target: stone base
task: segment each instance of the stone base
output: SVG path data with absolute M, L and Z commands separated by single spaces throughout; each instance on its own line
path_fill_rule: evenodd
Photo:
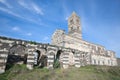
M 31 70 L 33 69 L 33 65 L 27 65 L 27 68 Z
M 81 66 L 79 65 L 75 65 L 75 67 L 79 68 Z
M 3 70 L 0 69 L 0 74 L 4 73 L 6 71 L 2 69 Z
M 50 65 L 46 67 L 49 69 L 53 69 L 53 65 Z
M 63 68 L 66 69 L 70 66 L 67 65 L 63 65 Z

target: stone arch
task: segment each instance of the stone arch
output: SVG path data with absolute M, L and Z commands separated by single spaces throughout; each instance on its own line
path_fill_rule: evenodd
M 33 51 L 34 57 L 34 66 L 40 65 L 39 64 L 40 57 L 41 55 L 41 51 L 39 50 L 35 50 Z
M 62 50 L 58 50 L 55 56 L 54 61 L 54 68 L 57 68 L 61 66 L 62 65 L 61 56 Z
M 10 46 L 8 50 L 8 55 L 6 65 L 6 69 L 9 69 L 11 64 L 12 67 L 12 65 L 17 64 L 26 64 L 27 62 L 27 49 L 25 45 L 21 44 L 19 44 L 15 42 L 12 46 L 11 44 L 11 48 Z
M 42 49 L 35 49 L 33 53 L 34 55 L 34 66 L 38 66 L 42 68 L 47 66 L 47 55 L 45 54 L 46 52 L 46 50 L 41 48 Z
M 55 56 L 56 59 L 60 59 L 60 56 L 62 51 L 60 50 L 58 50 L 56 54 L 56 58 Z
M 42 55 L 40 59 L 40 64 L 39 65 L 41 68 L 46 67 L 47 67 L 47 61 L 48 57 L 46 55 Z
M 56 51 L 52 50 L 51 50 L 47 52 L 47 56 L 48 58 L 47 62 L 47 66 L 53 68 L 54 61 L 56 56 L 55 57 Z

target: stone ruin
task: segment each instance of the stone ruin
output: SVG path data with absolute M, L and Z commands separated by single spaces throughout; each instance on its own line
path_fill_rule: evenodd
M 81 51 L 69 48 L 62 47 L 48 44 L 37 43 L 29 41 L 22 40 L 9 38 L 5 37 L 0 37 L 0 73 L 6 72 L 5 71 L 6 69 L 8 64 L 26 64 L 27 68 L 29 69 L 33 69 L 34 66 L 37 65 L 41 67 L 53 68 L 54 61 L 57 60 L 59 61 L 61 69 L 62 68 L 68 68 L 70 66 L 80 67 L 81 66 L 87 65 L 87 63 L 89 63 L 90 59 L 89 61 L 89 56 L 87 55 L 90 55 L 86 52 Z M 84 58 L 83 56 L 84 54 Z

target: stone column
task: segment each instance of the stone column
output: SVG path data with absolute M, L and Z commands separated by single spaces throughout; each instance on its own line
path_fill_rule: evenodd
M 78 51 L 76 51 L 74 55 L 75 59 L 75 67 L 80 67 L 81 66 L 80 61 L 80 52 Z
M 5 48 L 2 50 L 0 50 L 0 74 L 5 72 L 6 65 L 8 53 L 8 52 Z
M 49 53 L 48 56 L 48 61 L 47 59 L 48 66 L 47 64 L 48 68 L 53 68 L 54 60 L 54 53 Z
M 83 66 L 85 65 L 85 56 L 83 51 L 80 51 L 80 65 Z M 83 55 L 84 55 L 84 56 L 83 57 Z
M 48 46 L 47 49 L 47 58 L 48 56 L 47 63 L 47 67 L 49 68 L 53 68 L 54 61 L 55 57 L 56 54 L 58 49 L 57 48 L 52 46 Z
M 27 68 L 31 70 L 33 69 L 34 61 L 34 56 L 33 52 L 29 52 L 27 58 Z
M 69 52 L 67 51 L 63 51 L 62 55 L 63 53 L 63 59 L 62 61 L 63 65 L 64 70 L 65 69 L 69 67 Z
M 84 65 L 90 65 L 90 53 L 89 52 L 85 52 L 85 56 L 86 64 Z

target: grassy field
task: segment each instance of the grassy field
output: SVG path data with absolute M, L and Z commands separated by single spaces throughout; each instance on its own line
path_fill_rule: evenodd
M 10 69 L 5 72 L 4 74 L 0 74 L 0 80 L 120 80 L 120 67 L 115 67 L 99 66 L 87 66 L 78 68 L 74 68 L 72 67 L 68 69 L 59 69 L 49 70 L 45 68 L 42 69 L 36 68 L 35 69 L 30 71 L 30 70 L 27 69 L 25 65 L 16 65 L 14 66 Z

